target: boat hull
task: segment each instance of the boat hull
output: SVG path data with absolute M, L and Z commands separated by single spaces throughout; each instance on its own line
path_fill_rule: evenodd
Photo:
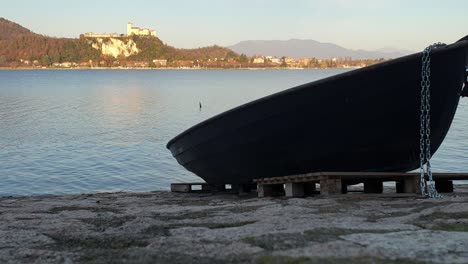
M 216 184 L 236 184 L 249 183 L 255 178 L 269 177 L 323 171 L 357 172 L 362 171 L 409 171 L 419 167 L 420 112 L 421 52 L 412 55 L 364 68 L 355 70 L 299 86 L 249 103 L 233 109 L 200 123 L 171 140 L 167 146 L 180 164 L 209 183 Z M 434 154 L 444 139 L 453 120 L 462 90 L 467 59 L 468 40 L 434 50 L 431 57 L 431 150 Z

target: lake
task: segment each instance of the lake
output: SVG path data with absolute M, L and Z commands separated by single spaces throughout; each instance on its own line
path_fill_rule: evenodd
M 184 182 L 201 181 L 198 177 L 187 171 L 177 163 L 165 146 L 169 140 L 191 126 L 214 115 L 249 101 L 298 85 L 347 71 L 342 69 L 324 70 L 126 70 L 42 70 L 0 71 L 0 196 L 21 195 L 84 193 L 112 191 L 137 191 L 168 190 L 172 182 Z M 468 127 L 468 99 L 462 99 L 450 131 L 442 146 L 431 161 L 435 171 L 454 172 L 468 172 L 468 134 L 464 129 Z

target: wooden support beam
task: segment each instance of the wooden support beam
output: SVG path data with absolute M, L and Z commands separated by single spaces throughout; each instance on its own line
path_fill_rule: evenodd
M 286 197 L 303 197 L 305 193 L 304 188 L 304 184 L 300 183 L 286 183 L 285 186 L 285 193 Z
M 325 195 L 331 195 L 338 194 L 342 194 L 343 188 L 342 190 L 343 185 L 341 179 L 339 178 L 331 177 L 328 179 L 320 180 L 320 194 Z
M 171 184 L 171 192 L 182 192 L 187 193 L 191 191 L 191 185 L 189 184 Z
M 410 175 L 399 180 L 396 184 L 396 189 L 397 193 L 415 193 L 419 194 L 421 193 L 420 186 L 420 176 L 416 175 Z

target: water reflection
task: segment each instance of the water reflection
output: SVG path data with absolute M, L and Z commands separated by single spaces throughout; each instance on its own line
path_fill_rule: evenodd
M 143 109 L 144 105 L 143 96 L 143 92 L 140 87 L 132 86 L 120 88 L 118 87 L 111 87 L 107 86 L 101 88 L 101 98 L 104 104 L 104 110 L 107 114 L 114 115 L 119 115 L 123 113 L 127 114 L 130 113 L 141 113 Z

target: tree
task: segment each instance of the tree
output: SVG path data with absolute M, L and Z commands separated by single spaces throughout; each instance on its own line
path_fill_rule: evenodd
M 242 63 L 247 63 L 249 61 L 247 56 L 246 55 L 242 53 L 239 57 L 239 62 Z
M 48 66 L 52 65 L 52 62 L 49 56 L 47 55 L 43 56 L 40 60 L 40 64 L 44 66 Z

